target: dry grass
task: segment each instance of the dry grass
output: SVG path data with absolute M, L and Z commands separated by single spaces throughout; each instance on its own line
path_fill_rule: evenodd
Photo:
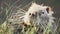
M 58 32 L 58 30 L 60 27 L 58 26 L 57 25 L 53 32 L 51 32 L 50 26 L 50 22 L 46 28 L 44 28 L 43 27 L 44 31 L 39 30 L 39 28 L 35 26 L 28 26 L 25 28 L 24 26 L 20 25 L 20 27 L 15 29 L 14 26 L 10 25 L 5 21 L 1 26 L 0 24 L 0 34 L 38 34 L 36 33 L 40 34 L 44 33 L 42 34 L 59 34 L 60 30 Z M 59 28 L 58 29 L 58 27 L 59 27 Z

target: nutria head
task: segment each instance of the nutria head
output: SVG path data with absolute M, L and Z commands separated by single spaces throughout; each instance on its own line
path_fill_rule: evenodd
M 55 22 L 53 20 L 53 16 L 52 18 L 53 10 L 52 12 L 51 7 L 47 6 L 37 5 L 39 4 L 33 3 L 32 4 L 30 8 L 29 8 L 24 17 L 23 20 L 25 24 L 30 25 L 36 23 L 38 26 L 40 24 L 44 24 L 50 22 Z

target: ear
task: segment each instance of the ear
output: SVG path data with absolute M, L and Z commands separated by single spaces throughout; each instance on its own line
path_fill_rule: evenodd
M 54 13 L 51 8 L 52 7 L 47 7 L 46 10 L 48 13 L 52 13 L 53 14 Z
M 47 7 L 46 10 L 49 14 L 49 7 Z
M 48 6 L 46 9 L 46 10 L 49 14 L 52 10 L 51 7 Z

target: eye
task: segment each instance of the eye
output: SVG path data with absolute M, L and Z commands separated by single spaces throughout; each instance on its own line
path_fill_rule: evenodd
M 44 12 L 41 13 L 44 14 Z
M 41 14 L 44 14 L 43 10 L 41 10 Z

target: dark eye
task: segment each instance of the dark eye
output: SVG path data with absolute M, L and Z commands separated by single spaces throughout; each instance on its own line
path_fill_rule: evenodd
M 41 9 L 41 13 L 44 14 L 44 13 Z
M 44 12 L 41 13 L 44 14 Z

